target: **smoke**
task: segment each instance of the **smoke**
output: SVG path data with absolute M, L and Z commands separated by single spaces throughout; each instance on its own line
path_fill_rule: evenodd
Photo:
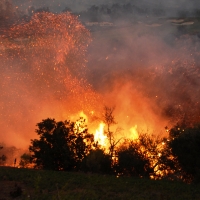
M 43 119 L 50 117 L 60 120 L 69 119 L 82 109 L 88 116 L 93 110 L 98 117 L 101 115 L 103 105 L 116 106 L 114 114 L 119 126 L 126 132 L 137 125 L 139 131 L 164 134 L 164 126 L 172 126 L 182 120 L 186 120 L 190 123 L 198 122 L 199 118 L 199 80 L 199 40 L 196 34 L 190 34 L 192 26 L 185 26 L 181 24 L 173 24 L 172 19 L 165 16 L 178 16 L 183 9 L 191 13 L 195 12 L 196 1 L 188 2 L 183 0 L 175 1 L 148 1 L 132 2 L 138 8 L 149 9 L 148 14 L 153 12 L 155 8 L 163 9 L 165 18 L 156 17 L 138 13 L 134 14 L 134 21 L 128 20 L 127 16 L 113 20 L 113 27 L 88 27 L 89 31 L 71 14 L 35 13 L 30 21 L 16 24 L 1 34 L 0 41 L 1 80 L 0 109 L 0 132 L 1 140 L 7 144 L 23 148 L 28 146 L 31 138 L 36 138 L 34 131 L 35 125 Z M 48 7 L 55 12 L 61 11 L 67 6 L 75 11 L 86 10 L 93 4 L 98 5 L 108 3 L 110 7 L 114 4 L 122 1 L 103 1 L 99 3 L 94 1 L 44 1 L 16 1 L 14 3 L 27 13 L 29 6 L 42 7 Z M 88 22 L 86 17 L 83 23 Z M 129 2 L 124 0 L 124 4 Z M 108 19 L 104 15 L 103 19 Z
M 33 6 L 37 8 L 42 7 L 48 7 L 52 10 L 56 12 L 58 12 L 62 10 L 66 7 L 67 7 L 71 8 L 74 12 L 78 12 L 86 10 L 92 6 L 93 5 L 99 6 L 102 5 L 109 5 L 118 4 L 120 5 L 131 4 L 139 8 L 145 9 L 146 10 L 148 9 L 154 11 L 157 9 L 162 10 L 167 13 L 168 17 L 169 15 L 173 16 L 178 14 L 178 12 L 182 11 L 191 12 L 195 10 L 199 7 L 200 4 L 198 0 L 193 0 L 189 1 L 185 0 L 178 0 L 174 1 L 172 0 L 168 1 L 162 0 L 142 0 L 138 1 L 134 0 L 135 1 L 125 0 L 124 1 L 118 0 L 100 0 L 102 1 L 94 0 L 89 0 L 85 1 L 81 0 L 72 0 L 74 1 L 66 0 L 50 0 L 52 1 L 45 0 L 41 1 L 37 0 L 16 0 L 12 2 L 21 8 L 21 9 L 26 10 L 29 6 Z
M 110 30 L 98 31 L 93 33 L 94 40 L 89 51 L 89 60 L 88 64 L 90 69 L 92 69 L 89 79 L 92 83 L 95 89 L 104 95 L 106 102 L 116 105 L 116 117 L 122 125 L 122 127 L 130 127 L 137 123 L 139 131 L 148 131 L 159 134 L 164 131 L 165 126 L 172 126 L 178 122 L 183 121 L 189 124 L 195 123 L 199 121 L 199 72 L 199 40 L 196 35 L 184 34 L 178 33 L 178 29 L 169 23 L 165 18 L 159 25 L 149 24 L 143 22 L 123 27 L 116 27 Z

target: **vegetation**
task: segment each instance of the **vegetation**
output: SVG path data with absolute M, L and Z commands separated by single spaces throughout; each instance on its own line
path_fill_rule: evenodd
M 199 155 L 200 151 L 200 125 L 197 125 L 193 127 L 187 127 L 184 125 L 178 125 L 176 126 L 170 130 L 169 136 L 170 138 L 168 144 L 168 148 L 172 149 L 172 154 L 173 156 L 176 160 L 178 164 L 179 168 L 177 168 L 176 173 L 179 172 L 181 175 L 183 180 L 187 180 L 200 181 L 200 159 Z
M 181 180 L 189 183 L 194 182 L 198 182 L 200 177 L 199 175 L 200 163 L 199 157 L 200 147 L 200 126 L 190 127 L 176 126 L 169 131 L 169 137 L 161 139 L 155 137 L 147 134 L 140 134 L 138 139 L 133 141 L 125 139 L 119 143 L 120 140 L 115 140 L 115 133 L 111 131 L 111 127 L 115 122 L 113 113 L 114 109 L 105 107 L 105 112 L 103 116 L 104 122 L 107 126 L 105 133 L 107 136 L 109 144 L 108 150 L 109 150 L 108 154 L 105 153 L 98 144 L 94 142 L 93 134 L 89 134 L 83 118 L 75 122 L 66 121 L 64 122 L 57 122 L 53 119 L 48 118 L 37 124 L 37 128 L 36 131 L 40 138 L 32 140 L 29 149 L 31 154 L 25 154 L 21 156 L 20 166 L 25 168 L 30 165 L 31 162 L 35 169 L 71 171 L 80 171 L 105 174 L 112 174 L 116 176 L 131 176 L 158 179 Z
M 23 168 L 27 168 L 30 167 L 31 157 L 32 156 L 28 153 L 24 153 L 21 157 L 21 159 L 19 165 L 19 166 Z
M 103 121 L 107 127 L 107 130 L 104 130 L 105 135 L 107 136 L 109 143 L 109 153 L 111 161 L 113 160 L 113 158 L 117 155 L 115 155 L 117 143 L 118 144 L 122 138 L 118 139 L 116 139 L 115 134 L 115 132 L 111 131 L 111 126 L 115 124 L 116 124 L 113 112 L 114 112 L 114 107 L 107 107 L 105 106 L 104 108 Z M 117 129 L 116 133 L 118 131 Z
M 110 155 L 107 154 L 101 149 L 98 148 L 94 150 L 91 150 L 89 154 L 84 158 L 81 166 L 81 170 L 86 171 L 84 172 L 100 173 L 107 174 L 111 174 L 112 172 L 112 167 L 111 169 L 112 163 L 112 162 L 110 158 Z
M 117 170 L 120 175 L 127 175 L 134 176 L 147 177 L 149 176 L 152 171 L 153 173 L 150 163 L 150 161 L 142 151 L 142 150 L 139 143 L 136 143 L 132 141 L 128 143 L 128 146 L 125 145 L 120 147 L 118 150 L 118 157 Z
M 70 171 L 105 174 L 113 175 L 117 177 L 134 177 L 154 179 L 154 180 L 165 179 L 173 181 L 177 180 L 189 183 L 198 183 L 200 180 L 200 160 L 199 156 L 200 150 L 200 125 L 190 126 L 183 123 L 175 126 L 169 130 L 166 126 L 166 130 L 170 135 L 166 138 L 160 138 L 147 134 L 140 134 L 138 139 L 130 140 L 123 138 L 115 139 L 115 132 L 111 131 L 111 126 L 116 123 L 113 113 L 114 108 L 105 107 L 103 116 L 103 120 L 106 125 L 104 132 L 108 140 L 108 149 L 107 153 L 101 146 L 94 142 L 94 135 L 89 133 L 84 119 L 82 118 L 75 122 L 67 121 L 61 122 L 57 122 L 53 119 L 47 118 L 38 123 L 36 131 L 39 137 L 38 139 L 32 139 L 29 148 L 30 153 L 25 153 L 21 156 L 21 160 L 19 166 L 23 168 L 33 168 L 43 170 Z M 0 158 L 1 163 L 6 161 L 6 156 L 2 155 Z
M 191 199 L 196 200 L 200 199 L 200 184 L 187 184 L 175 181 L 157 180 L 157 181 L 144 178 L 143 179 L 134 177 L 121 177 L 117 178 L 116 176 L 108 175 L 89 174 L 74 172 L 66 172 L 46 170 L 23 169 L 4 167 L 0 167 L 0 175 L 1 193 L 0 195 L 2 199 L 11 199 L 10 192 L 13 194 L 20 194 L 20 187 L 23 193 L 18 197 L 23 200 L 27 199 L 54 200 L 63 200 L 68 199 L 72 200 L 85 199 L 91 200 L 100 199 L 110 199 L 114 200 L 131 199 L 158 200 L 162 199 L 191 200 Z
M 36 129 L 37 134 L 39 135 L 39 139 L 31 140 L 31 144 L 29 149 L 32 154 L 31 159 L 35 166 L 35 168 L 41 169 L 62 170 L 75 170 L 73 169 L 79 170 L 81 162 L 89 152 L 94 144 L 93 135 L 88 133 L 83 119 L 81 119 L 75 123 L 69 121 L 61 122 L 57 122 L 53 119 L 48 118 L 37 124 L 38 129 Z

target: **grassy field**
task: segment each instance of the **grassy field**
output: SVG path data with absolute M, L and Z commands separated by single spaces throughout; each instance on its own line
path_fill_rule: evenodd
M 200 199 L 200 185 L 188 185 L 180 182 L 156 181 L 145 179 L 122 177 L 118 178 L 114 176 L 106 175 L 90 174 L 70 172 L 65 172 L 47 171 L 27 169 L 20 169 L 8 167 L 0 167 L 0 199 L 3 200 L 13 199 L 10 194 L 15 194 L 19 188 L 22 192 L 21 196 L 14 198 L 20 200 L 27 199 L 40 200 L 44 199 L 73 200 L 93 200 L 100 199 L 105 200 L 110 199 L 115 200 L 119 199 L 150 200 L 196 200 Z

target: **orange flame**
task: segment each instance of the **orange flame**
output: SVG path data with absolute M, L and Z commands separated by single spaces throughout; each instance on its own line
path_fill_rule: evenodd
M 100 146 L 105 147 L 106 147 L 106 143 L 107 137 L 104 133 L 104 128 L 105 124 L 101 122 L 98 129 L 96 131 L 94 135 L 94 141 L 98 143 Z
M 139 135 L 138 136 L 137 125 L 136 125 L 132 127 L 128 130 L 132 133 L 131 134 L 130 138 L 133 140 L 134 140 L 138 139 Z

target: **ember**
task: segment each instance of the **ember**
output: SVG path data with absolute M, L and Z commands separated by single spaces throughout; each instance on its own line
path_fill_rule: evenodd
M 89 31 L 85 29 L 83 25 L 78 21 L 76 17 L 68 13 L 56 14 L 43 12 L 34 14 L 29 22 L 25 22 L 17 25 L 13 25 L 11 28 L 4 30 L 4 34 L 0 35 L 0 44 L 1 76 L 1 93 L 0 97 L 1 107 L 0 105 L 1 132 L 7 132 L 9 136 L 4 137 L 4 142 L 11 143 L 9 134 L 13 133 L 13 140 L 17 146 L 26 146 L 30 136 L 31 135 L 26 133 L 33 133 L 35 123 L 48 116 L 53 116 L 59 119 L 69 118 L 69 115 L 84 110 L 84 112 L 89 113 L 93 110 L 98 111 L 99 107 L 97 103 L 100 96 L 94 92 L 91 86 L 84 77 L 85 66 L 86 62 L 85 57 L 87 47 L 91 40 Z

